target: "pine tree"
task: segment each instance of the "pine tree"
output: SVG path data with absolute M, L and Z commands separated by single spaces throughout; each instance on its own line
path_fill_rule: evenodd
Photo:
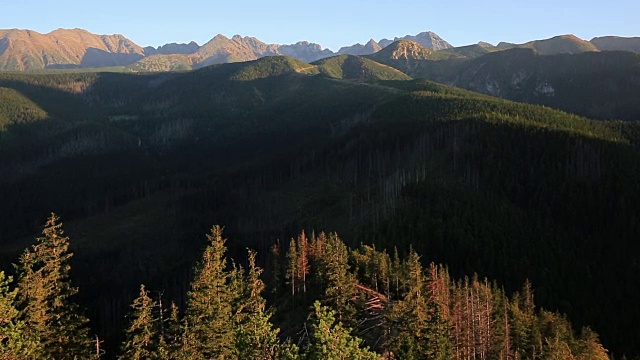
M 576 353 L 577 354 L 576 359 L 581 360 L 608 360 L 609 356 L 607 355 L 607 351 L 602 345 L 599 341 L 597 334 L 587 327 L 582 329 L 577 346 Z
M 287 268 L 285 278 L 287 279 L 287 283 L 290 287 L 291 291 L 292 301 L 295 301 L 295 296 L 297 288 L 297 277 L 298 271 L 297 248 L 295 240 L 292 237 L 288 251 L 286 255 L 287 259 Z
M 126 360 L 161 359 L 159 352 L 159 345 L 158 320 L 154 314 L 158 304 L 148 295 L 144 285 L 141 285 L 139 297 L 134 300 L 131 306 L 133 310 L 131 323 L 129 327 L 126 331 L 126 339 L 122 349 L 122 353 L 119 359 Z
M 36 358 L 62 360 L 88 357 L 91 352 L 92 341 L 89 337 L 86 325 L 88 321 L 81 313 L 79 307 L 71 301 L 72 296 L 78 293 L 78 289 L 72 286 L 69 277 L 69 260 L 73 255 L 68 251 L 69 239 L 65 236 L 58 216 L 52 213 L 46 223 L 41 237 L 37 238 L 37 244 L 26 250 L 21 257 L 18 269 L 20 275 L 18 286 L 18 298 L 23 311 L 27 337 L 31 340 L 39 342 L 40 346 L 36 353 Z
M 302 289 L 304 296 L 306 296 L 307 288 L 307 276 L 310 270 L 309 259 L 309 245 L 308 240 L 303 230 L 298 239 L 298 245 L 297 264 L 296 268 L 297 272 L 297 282 Z
M 362 340 L 356 337 L 350 335 L 350 329 L 344 328 L 341 322 L 336 323 L 335 312 L 326 307 L 322 306 L 317 300 L 314 304 L 314 317 L 311 329 L 310 341 L 308 347 L 303 355 L 303 359 L 310 360 L 359 360 L 380 359 L 379 355 L 365 348 L 360 348 Z
M 226 250 L 225 241 L 222 237 L 222 227 L 215 225 L 208 236 L 209 244 L 205 250 L 202 259 L 196 269 L 195 277 L 188 295 L 188 302 L 185 317 L 185 325 L 183 346 L 182 351 L 185 357 L 192 359 L 233 358 L 234 336 L 232 306 L 234 295 L 230 287 L 230 275 L 226 270 Z
M 180 351 L 180 346 L 182 343 L 182 331 L 179 316 L 179 311 L 177 305 L 172 302 L 169 311 L 169 317 L 161 319 L 161 327 L 159 343 L 159 354 L 162 359 L 175 359 Z M 159 303 L 159 308 L 160 314 L 167 313 Z
M 264 290 L 265 286 L 260 277 L 263 270 L 256 265 L 256 253 L 250 250 L 248 252 L 249 267 L 241 296 L 240 307 L 235 311 L 236 315 L 236 342 L 235 346 L 236 354 L 239 359 L 279 359 L 281 354 L 280 345 L 277 338 L 278 330 L 274 329 L 270 321 L 271 314 L 265 309 L 266 303 L 261 294 Z
M 0 271 L 0 359 L 29 359 L 34 357 L 33 350 L 35 344 L 27 342 L 25 338 L 25 323 L 19 319 L 19 312 L 16 306 L 17 289 L 10 290 L 10 285 L 12 281 L 12 277 L 5 277 L 4 272 Z
M 355 323 L 355 310 L 351 302 L 355 296 L 355 277 L 349 271 L 349 253 L 347 248 L 336 233 L 330 234 L 325 247 L 323 255 L 318 260 L 318 274 L 321 280 L 324 291 L 323 299 L 325 304 L 329 305 L 335 310 L 340 321 L 348 324 Z

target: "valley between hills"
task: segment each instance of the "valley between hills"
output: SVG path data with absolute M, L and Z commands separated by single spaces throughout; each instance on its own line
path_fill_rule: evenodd
M 640 345 L 640 243 L 640 51 L 638 38 L 601 37 L 588 41 L 569 35 L 519 44 L 477 44 L 455 48 L 432 32 L 347 46 L 334 53 L 308 41 L 290 45 L 266 44 L 252 37 L 218 35 L 206 44 L 174 44 L 143 48 L 121 35 L 96 35 L 80 29 L 57 30 L 45 35 L 28 30 L 0 30 L 0 268 L 16 281 L 8 283 L 0 276 L 0 303 L 14 317 L 0 321 L 2 351 L 10 358 L 88 358 L 97 335 L 107 358 L 136 358 L 143 349 L 149 358 L 264 358 L 301 359 L 326 358 L 329 339 L 339 339 L 346 358 L 502 359 L 507 358 L 603 359 L 638 358 Z M 29 315 L 40 288 L 76 305 L 45 308 L 83 321 L 54 324 Z M 135 320 L 148 310 L 149 349 L 136 342 Z M 67 326 L 80 340 L 73 342 L 55 332 Z M 50 274 L 53 290 L 31 273 Z M 74 253 L 57 267 L 47 267 L 68 251 Z M 221 329 L 216 344 L 210 329 Z M 217 312 L 203 305 L 214 300 Z

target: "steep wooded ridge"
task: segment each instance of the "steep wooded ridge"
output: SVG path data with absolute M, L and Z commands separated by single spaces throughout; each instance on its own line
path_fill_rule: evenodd
M 423 255 L 423 261 L 447 264 L 454 279 L 475 273 L 495 279 L 511 294 L 528 278 L 536 290 L 536 302 L 547 310 L 566 312 L 577 330 L 586 324 L 599 334 L 605 347 L 615 354 L 638 355 L 640 311 L 635 300 L 640 298 L 640 250 L 636 239 L 640 238 L 639 129 L 637 122 L 596 121 L 544 107 L 511 102 L 424 80 L 388 80 L 399 71 L 366 59 L 343 56 L 311 64 L 276 55 L 249 62 L 214 65 L 190 72 L 141 74 L 72 72 L 42 74 L 0 73 L 1 96 L 8 101 L 0 109 L 6 119 L 0 135 L 0 248 L 4 265 L 14 261 L 39 230 L 39 223 L 53 209 L 65 219 L 73 253 L 71 277 L 82 290 L 79 299 L 87 308 L 93 330 L 103 338 L 116 339 L 125 325 L 125 314 L 141 282 L 183 305 L 193 266 L 203 247 L 202 235 L 214 223 L 226 224 L 230 256 L 238 259 L 248 246 L 265 255 L 278 239 L 289 239 L 301 229 L 335 229 L 353 247 L 363 243 L 407 259 L 412 249 Z
M 637 95 L 640 91 L 640 54 L 626 51 L 575 51 L 584 43 L 560 38 L 544 45 L 529 43 L 522 46 L 500 47 L 480 45 L 437 51 L 425 48 L 414 42 L 398 41 L 368 58 L 392 66 L 415 78 L 422 78 L 512 100 L 545 105 L 592 118 L 638 120 L 640 116 L 640 104 L 637 100 Z M 540 54 L 539 48 L 546 51 Z M 557 46 L 553 51 L 550 46 Z M 551 53 L 556 55 L 543 55 Z

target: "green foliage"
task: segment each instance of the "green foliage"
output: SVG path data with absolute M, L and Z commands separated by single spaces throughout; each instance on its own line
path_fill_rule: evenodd
M 410 80 L 411 78 L 397 69 L 376 62 L 364 57 L 349 55 L 340 55 L 323 59 L 313 63 L 317 66 L 320 73 L 333 78 L 365 81 L 386 80 Z
M 380 359 L 379 355 L 364 348 L 360 347 L 362 340 L 349 334 L 351 330 L 344 328 L 341 322 L 336 322 L 335 312 L 317 302 L 314 303 L 314 315 L 311 327 L 310 341 L 302 357 L 303 359 L 314 360 L 342 360 L 351 359 L 355 360 L 376 359 Z
M 283 346 L 277 341 L 278 330 L 273 328 L 273 326 L 270 322 L 271 313 L 265 309 L 267 303 L 262 296 L 265 286 L 260 278 L 262 271 L 256 264 L 256 254 L 252 251 L 248 252 L 249 267 L 246 279 L 243 279 L 240 304 L 235 312 L 236 316 L 236 334 L 235 353 L 238 359 L 280 359 L 283 351 Z
M 351 302 L 355 294 L 354 288 L 355 284 L 355 277 L 350 273 L 349 254 L 348 249 L 344 242 L 340 239 L 336 233 L 332 233 L 326 238 L 326 242 L 322 245 L 322 253 L 317 255 L 317 275 L 324 290 L 323 299 L 323 303 L 331 306 L 336 312 L 340 322 L 352 325 L 355 321 L 354 316 L 355 312 Z
M 18 289 L 10 290 L 10 285 L 12 281 L 12 277 L 6 277 L 4 272 L 0 271 L 0 359 L 28 359 L 35 355 L 33 351 L 37 348 L 37 343 L 33 340 L 25 339 L 25 323 L 20 319 L 18 310 L 16 307 L 16 300 Z
M 282 56 L 269 56 L 257 60 L 243 66 L 231 76 L 232 80 L 248 81 L 282 75 L 287 73 L 308 72 L 314 72 L 314 66 L 295 59 L 290 57 Z
M 47 118 L 47 113 L 39 107 L 34 102 L 12 89 L 0 87 L 0 133 L 5 130 L 8 125 L 13 124 L 37 121 L 42 120 Z
M 144 285 L 141 285 L 139 297 L 134 300 L 131 306 L 133 310 L 131 322 L 129 327 L 126 331 L 126 339 L 122 349 L 122 353 L 119 359 L 130 359 L 134 360 L 151 359 L 158 359 L 162 358 L 159 353 L 159 345 L 158 320 L 155 315 L 157 305 L 155 301 L 149 297 L 148 291 L 146 291 Z
M 71 285 L 69 274 L 70 267 L 69 260 L 72 255 L 68 250 L 70 240 L 65 236 L 58 216 L 52 213 L 48 219 L 42 232 L 43 236 L 37 239 L 37 244 L 26 250 L 21 257 L 18 267 L 19 274 L 18 291 L 18 297 L 23 314 L 25 326 L 25 335 L 29 341 L 37 342 L 38 346 L 33 353 L 37 358 L 48 359 L 71 359 L 87 357 L 90 352 L 91 340 L 88 336 L 87 319 L 82 315 L 79 306 L 73 302 L 72 298 L 79 290 Z
M 234 320 L 232 306 L 235 295 L 230 287 L 231 281 L 231 275 L 226 270 L 226 250 L 225 241 L 222 237 L 222 228 L 215 225 L 207 236 L 209 243 L 196 269 L 195 277 L 188 295 L 188 302 L 185 315 L 184 344 L 182 351 L 187 358 L 196 359 L 223 358 L 232 356 L 234 349 L 234 331 L 233 324 Z

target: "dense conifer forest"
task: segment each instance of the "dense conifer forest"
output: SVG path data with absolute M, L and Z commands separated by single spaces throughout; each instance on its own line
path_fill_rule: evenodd
M 521 291 L 509 296 L 496 282 L 474 276 L 453 280 L 445 266 L 432 264 L 424 268 L 418 254 L 411 249 L 406 259 L 400 259 L 396 250 L 392 256 L 367 244 L 351 250 L 335 233 L 306 236 L 304 231 L 286 247 L 274 245 L 269 255 L 271 286 L 266 288 L 263 270 L 256 264 L 256 253 L 250 249 L 240 263 L 229 259 L 222 228 L 215 225 L 207 236 L 207 245 L 195 268 L 183 311 L 160 291 L 151 291 L 141 284 L 139 294 L 132 302 L 122 343 L 117 352 L 118 359 L 461 359 L 608 359 L 607 350 L 600 344 L 597 334 L 586 326 L 577 334 L 565 316 L 537 308 L 534 303 L 534 291 L 527 281 Z M 0 325 L 0 359 L 97 359 L 115 356 L 106 352 L 107 345 L 98 337 L 89 336 L 88 320 L 73 296 L 79 291 L 70 280 L 70 239 L 65 236 L 59 216 L 51 214 L 36 244 L 24 251 L 16 267 L 17 281 L 0 271 L 0 305 L 3 315 Z M 274 305 L 267 308 L 267 296 Z
M 0 73 L 0 262 L 4 271 L 2 294 L 8 350 L 30 359 L 32 353 L 55 358 L 54 348 L 67 340 L 81 357 L 95 355 L 96 343 L 107 358 L 136 356 L 170 358 L 183 351 L 206 359 L 222 352 L 241 358 L 239 351 L 269 348 L 275 358 L 298 357 L 327 358 L 320 352 L 339 347 L 354 357 L 443 358 L 598 358 L 607 350 L 615 359 L 640 355 L 640 311 L 634 299 L 640 299 L 640 189 L 639 124 L 632 121 L 597 121 L 542 106 L 516 103 L 424 80 L 408 80 L 393 68 L 345 56 L 311 65 L 283 57 L 268 57 L 256 61 L 212 66 L 189 72 L 134 74 L 60 71 L 55 73 Z M 34 257 L 55 244 L 33 240 L 51 210 L 62 216 L 69 239 L 55 268 L 48 269 L 49 259 Z M 223 286 L 218 313 L 203 314 L 212 288 Z M 60 293 L 39 294 L 41 288 L 26 282 L 46 278 Z M 204 320 L 226 322 L 225 332 L 210 334 Z M 27 317 L 33 306 L 48 306 L 41 319 Z M 224 346 L 200 343 L 202 337 L 226 339 Z M 217 257 L 217 278 L 207 278 L 211 259 Z M 222 244 L 220 230 L 210 224 L 224 224 L 229 241 Z M 246 326 L 264 330 L 260 345 Z M 58 229 L 59 221 L 52 216 L 44 229 Z M 45 295 L 61 299 L 54 305 Z

